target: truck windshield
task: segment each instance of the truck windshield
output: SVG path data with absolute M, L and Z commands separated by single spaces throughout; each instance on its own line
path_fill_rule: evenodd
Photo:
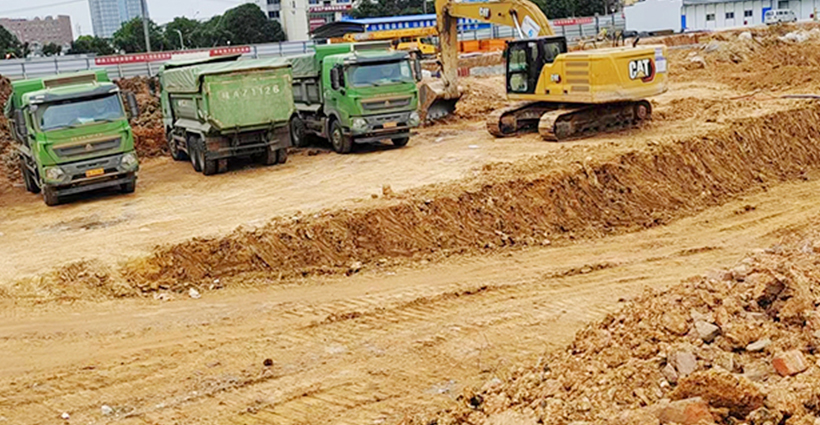
M 42 131 L 46 131 L 69 127 L 75 127 L 94 122 L 109 121 L 115 121 L 125 118 L 121 102 L 117 94 L 113 94 L 108 96 L 85 100 L 73 100 L 51 104 L 41 105 L 38 110 L 39 123 Z
M 413 76 L 408 61 L 401 61 L 399 62 L 393 62 L 357 65 L 350 66 L 349 71 L 349 78 L 350 84 L 354 87 L 379 86 L 389 84 L 409 82 L 414 82 Z

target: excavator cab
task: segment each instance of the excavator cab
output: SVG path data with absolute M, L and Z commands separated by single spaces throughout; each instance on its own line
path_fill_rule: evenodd
M 552 64 L 558 55 L 567 52 L 567 45 L 566 38 L 562 36 L 549 36 L 529 39 L 509 41 L 505 50 L 506 74 L 506 85 L 507 93 L 524 94 L 534 94 L 544 64 Z

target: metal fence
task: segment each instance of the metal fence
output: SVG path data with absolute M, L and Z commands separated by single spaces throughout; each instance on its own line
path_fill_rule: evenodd
M 99 66 L 95 65 L 95 55 L 67 55 L 48 58 L 38 58 L 7 60 L 0 60 L 0 75 L 14 80 L 40 77 L 63 73 L 103 68 L 107 69 L 111 78 L 124 78 L 138 76 L 154 76 L 165 61 L 144 62 Z M 577 44 L 579 39 L 596 35 L 603 28 L 610 30 L 623 30 L 626 26 L 625 18 L 620 14 L 553 21 L 554 29 L 558 35 L 564 35 L 571 46 Z M 312 49 L 314 43 L 310 41 L 304 42 L 286 42 L 255 45 L 251 46 L 250 52 L 242 56 L 250 58 L 262 58 L 293 55 L 305 53 Z M 459 40 L 477 40 L 495 38 L 516 38 L 516 29 L 504 26 L 493 26 L 489 28 L 462 32 L 459 36 Z

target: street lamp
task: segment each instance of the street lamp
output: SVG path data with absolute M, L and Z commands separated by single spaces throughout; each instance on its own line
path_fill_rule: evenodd
M 184 50 L 185 50 L 185 48 L 183 36 L 181 30 L 177 29 L 175 30 L 178 34 L 180 39 L 181 49 Z

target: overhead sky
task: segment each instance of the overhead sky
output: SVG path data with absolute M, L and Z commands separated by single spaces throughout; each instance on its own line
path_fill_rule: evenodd
M 17 18 L 28 18 L 62 15 L 67 15 L 71 17 L 73 33 L 75 38 L 80 35 L 92 35 L 92 28 L 88 0 L 29 0 L 25 1 L 13 0 L 0 0 L 0 17 Z M 228 9 L 250 1 L 236 0 L 147 0 L 150 17 L 156 22 L 160 24 L 166 23 L 178 16 L 200 19 L 205 19 L 223 12 Z

